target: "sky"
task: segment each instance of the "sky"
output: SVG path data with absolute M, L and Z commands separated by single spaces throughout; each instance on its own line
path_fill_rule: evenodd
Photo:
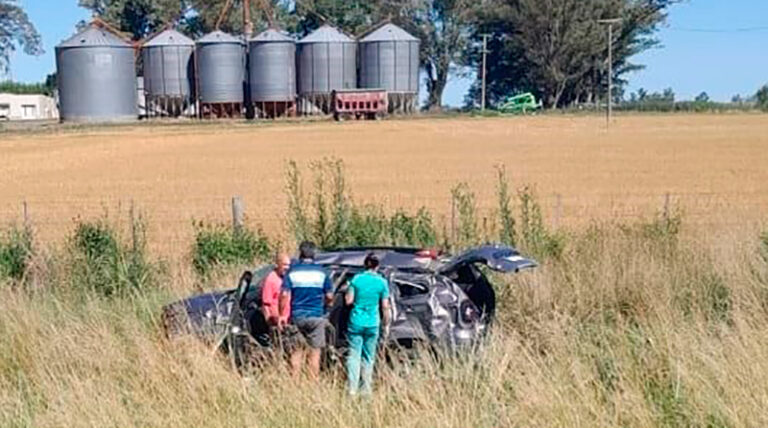
M 751 95 L 762 85 L 768 83 L 768 0 L 688 0 L 671 8 L 668 20 L 657 34 L 662 46 L 636 56 L 632 61 L 645 65 L 645 69 L 628 75 L 630 92 L 642 88 L 652 92 L 672 87 L 679 99 L 691 99 L 705 90 L 712 100 L 729 101 L 734 94 Z M 44 42 L 45 54 L 39 57 L 31 57 L 18 52 L 11 58 L 11 78 L 24 82 L 39 82 L 55 69 L 54 46 L 71 35 L 77 22 L 90 18 L 89 12 L 77 6 L 77 0 L 21 0 L 20 2 L 41 34 Z M 452 78 L 444 95 L 444 105 L 460 106 L 472 79 Z

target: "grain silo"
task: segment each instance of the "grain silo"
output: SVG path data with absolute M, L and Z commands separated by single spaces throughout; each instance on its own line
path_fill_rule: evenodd
M 144 86 L 145 90 L 148 116 L 165 116 L 178 117 L 189 111 L 193 102 L 194 74 L 194 67 L 193 56 L 195 45 L 193 40 L 174 30 L 168 29 L 156 35 L 143 45 L 142 50 Z
M 240 39 L 220 31 L 215 31 L 203 37 L 196 42 L 197 46 L 196 56 L 198 83 L 198 97 L 200 105 L 200 114 L 204 117 L 242 117 L 245 88 L 245 56 L 244 43 Z
M 387 23 L 362 38 L 359 43 L 360 67 L 360 87 L 385 89 L 389 95 L 389 107 L 391 112 L 411 113 L 415 111 L 418 98 L 419 80 L 419 54 L 420 40 L 393 24 Z
M 250 99 L 258 117 L 275 117 L 295 114 L 296 88 L 296 44 L 294 39 L 285 35 L 274 29 L 269 29 L 252 38 L 249 42 L 249 67 Z
M 102 122 L 131 121 L 138 119 L 137 94 L 137 86 L 134 49 L 132 45 L 105 29 L 91 26 L 55 47 L 61 121 Z
M 357 84 L 357 45 L 355 41 L 329 25 L 324 25 L 298 42 L 297 47 L 297 55 L 299 108 L 302 113 L 312 113 L 321 111 L 325 113 L 330 113 L 331 107 L 331 92 L 335 90 L 355 89 Z

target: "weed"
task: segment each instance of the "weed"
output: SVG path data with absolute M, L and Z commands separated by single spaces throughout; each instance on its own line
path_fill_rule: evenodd
M 142 217 L 134 218 L 131 222 L 131 242 L 124 244 L 115 226 L 106 217 L 91 221 L 78 220 L 67 248 L 71 272 L 71 283 L 74 289 L 80 289 L 108 297 L 140 291 L 157 284 L 157 276 L 161 272 L 160 265 L 149 260 L 146 248 L 146 228 Z
M 31 231 L 27 228 L 20 228 L 15 226 L 11 226 L 0 239 L 0 280 L 7 278 L 17 282 L 22 281 L 28 269 L 33 253 L 33 243 Z
M 360 207 L 353 207 L 351 214 L 347 236 L 348 241 L 344 243 L 354 246 L 380 245 L 386 242 L 389 223 L 381 208 L 374 205 L 367 205 Z
M 521 242 L 523 248 L 535 256 L 541 259 L 553 257 L 558 258 L 562 255 L 565 243 L 565 236 L 552 233 L 548 231 L 544 223 L 541 208 L 536 196 L 534 189 L 530 186 L 525 186 L 518 191 L 518 195 L 520 208 L 520 220 Z
M 288 198 L 288 216 L 289 230 L 293 232 L 295 240 L 299 242 L 309 239 L 310 235 L 310 229 L 309 220 L 306 213 L 306 204 L 300 172 L 295 161 L 289 160 L 286 166 L 286 191 Z
M 200 221 L 194 224 L 195 230 L 195 240 L 192 252 L 192 263 L 195 270 L 198 274 L 205 278 L 219 268 L 237 266 L 252 263 L 256 260 L 266 260 L 270 257 L 271 249 L 268 240 L 260 229 L 253 230 L 243 227 L 232 230 L 228 225 L 221 223 L 208 223 Z
M 461 248 L 466 248 L 478 243 L 478 239 L 477 208 L 475 194 L 466 183 L 461 183 L 454 187 L 451 192 L 452 198 L 452 203 L 456 213 L 457 227 L 454 238 L 453 244 Z
M 511 197 L 506 172 L 504 165 L 497 165 L 497 186 L 496 190 L 498 203 L 499 233 L 499 242 L 512 246 L 516 245 L 516 241 L 515 220 L 512 213 L 511 204 Z
M 437 236 L 430 213 L 426 208 L 422 207 L 414 216 L 410 215 L 403 210 L 399 210 L 389 219 L 390 229 L 390 243 L 397 246 L 404 245 L 409 246 L 430 247 L 436 245 L 437 241 Z

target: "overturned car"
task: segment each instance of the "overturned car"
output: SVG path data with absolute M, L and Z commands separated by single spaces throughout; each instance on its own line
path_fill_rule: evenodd
M 392 316 L 388 336 L 383 339 L 385 345 L 410 348 L 419 343 L 454 350 L 473 344 L 483 336 L 494 316 L 496 303 L 494 288 L 482 270 L 481 265 L 496 272 L 513 273 L 538 266 L 536 262 L 523 256 L 515 248 L 499 245 L 487 245 L 473 249 L 455 257 L 440 255 L 434 251 L 414 248 L 386 247 L 361 247 L 340 249 L 318 254 L 315 261 L 328 269 L 334 285 L 334 301 L 327 314 L 329 322 L 327 334 L 330 352 L 337 355 L 346 347 L 346 331 L 349 312 L 343 298 L 349 280 L 363 269 L 363 262 L 367 254 L 375 252 L 380 261 L 379 271 L 389 280 Z M 274 266 L 266 265 L 254 271 L 247 271 L 241 276 L 238 286 L 233 289 L 205 294 L 169 304 L 163 308 L 163 323 L 169 337 L 191 333 L 210 343 L 214 344 L 240 362 L 252 352 L 274 347 L 261 311 L 261 285 Z

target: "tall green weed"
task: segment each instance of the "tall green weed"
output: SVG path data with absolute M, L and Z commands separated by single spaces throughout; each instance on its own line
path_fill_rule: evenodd
M 11 226 L 0 235 L 0 280 L 7 279 L 18 282 L 23 280 L 28 270 L 33 254 L 33 242 L 31 230 L 25 227 L 21 228 L 16 226 Z
M 260 229 L 252 230 L 244 226 L 234 229 L 225 223 L 209 223 L 200 221 L 194 224 L 195 232 L 195 238 L 191 255 L 193 268 L 202 278 L 207 278 L 218 269 L 250 264 L 258 260 L 265 261 L 269 259 L 272 252 L 269 240 Z
M 69 265 L 69 278 L 72 288 L 107 297 L 120 296 L 143 291 L 148 288 L 158 286 L 162 267 L 159 262 L 150 260 L 147 249 L 146 228 L 144 220 L 140 217 L 132 218 L 130 226 L 130 238 L 126 239 L 120 233 L 116 224 L 111 222 L 106 216 L 95 220 L 77 220 L 74 231 L 70 238 L 65 250 L 65 257 Z

